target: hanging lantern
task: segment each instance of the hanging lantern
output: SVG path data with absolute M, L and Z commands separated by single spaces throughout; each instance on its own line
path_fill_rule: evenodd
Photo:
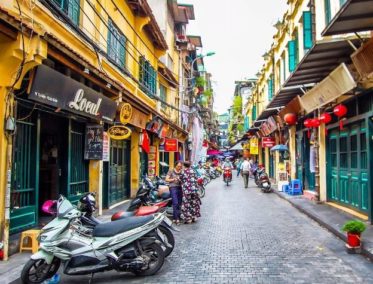
M 313 118 L 313 120 L 312 118 L 310 122 L 311 126 L 311 127 L 315 128 L 320 126 L 320 122 L 318 118 Z
M 310 138 L 310 128 L 312 128 L 312 124 L 311 119 L 306 119 L 303 123 L 306 128 L 308 129 L 307 134 L 308 138 Z
M 287 125 L 295 125 L 297 121 L 297 115 L 293 113 L 287 113 L 284 117 L 284 121 L 285 121 Z
M 346 115 L 348 110 L 346 106 L 342 104 L 339 105 L 338 105 L 333 109 L 333 113 L 339 118 L 339 122 L 340 130 L 343 130 L 343 120 L 341 118 Z
M 319 118 L 320 122 L 325 124 L 325 125 L 331 122 L 332 118 L 332 116 L 328 113 L 322 113 Z M 327 137 L 328 132 L 327 128 L 325 126 L 325 134 Z

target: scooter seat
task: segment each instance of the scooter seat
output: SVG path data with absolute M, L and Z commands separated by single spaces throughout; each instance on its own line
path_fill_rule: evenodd
M 140 206 L 136 214 L 138 216 L 144 216 L 156 213 L 159 211 L 159 207 L 157 206 Z
M 99 224 L 95 227 L 92 233 L 93 237 L 110 237 L 142 226 L 147 223 L 153 220 L 155 216 L 151 215 L 150 215 L 148 216 L 130 217 L 123 219 L 111 222 Z

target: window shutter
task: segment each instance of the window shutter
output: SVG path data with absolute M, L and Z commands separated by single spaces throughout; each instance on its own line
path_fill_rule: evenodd
M 293 72 L 295 70 L 296 64 L 296 41 L 294 40 L 288 42 L 288 46 L 289 64 L 289 72 Z
M 252 112 L 252 121 L 253 123 L 256 119 L 256 105 L 257 104 L 253 105 Z
M 153 67 L 153 75 L 154 73 L 153 78 L 153 94 L 157 95 L 156 94 L 157 90 L 157 72 Z
M 307 11 L 303 12 L 303 29 L 304 49 L 309 49 L 311 48 L 313 44 L 312 25 L 312 15 L 310 11 Z
M 73 21 L 75 25 L 79 25 L 79 20 L 80 4 L 78 0 L 68 0 L 68 14 L 69 18 Z
M 271 78 L 267 81 L 268 89 L 268 100 L 271 101 L 273 97 L 273 78 L 271 75 Z
M 324 0 L 325 16 L 325 24 L 328 25 L 330 23 L 331 19 L 331 9 L 330 0 Z
M 340 7 L 342 7 L 347 1 L 348 0 L 340 0 Z
M 140 56 L 139 61 L 139 79 L 140 83 L 142 83 L 143 85 L 144 79 L 144 57 L 142 56 Z
M 119 62 L 121 66 L 121 67 L 125 68 L 126 60 L 126 52 L 125 48 L 126 44 L 126 40 L 125 36 L 121 35 L 120 37 L 119 48 Z

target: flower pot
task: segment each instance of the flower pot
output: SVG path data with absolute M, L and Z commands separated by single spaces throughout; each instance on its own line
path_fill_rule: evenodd
M 360 247 L 360 234 L 348 233 L 347 234 L 347 242 L 350 247 Z

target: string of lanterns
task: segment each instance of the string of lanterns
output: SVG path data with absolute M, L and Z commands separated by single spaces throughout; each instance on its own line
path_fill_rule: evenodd
M 319 127 L 322 123 L 326 125 L 332 121 L 332 117 L 329 113 L 325 112 L 324 112 L 317 118 L 309 118 L 305 120 L 304 120 L 303 124 L 308 130 L 308 138 L 310 138 L 310 129 Z M 343 117 L 347 114 L 348 110 L 346 106 L 342 104 L 338 104 L 340 105 L 335 106 L 333 110 L 334 115 L 338 116 L 340 130 L 343 130 L 343 122 L 344 118 Z M 284 120 L 287 125 L 295 125 L 297 122 L 297 115 L 293 113 L 288 113 L 284 115 Z M 326 129 L 326 133 L 327 135 L 327 131 Z

